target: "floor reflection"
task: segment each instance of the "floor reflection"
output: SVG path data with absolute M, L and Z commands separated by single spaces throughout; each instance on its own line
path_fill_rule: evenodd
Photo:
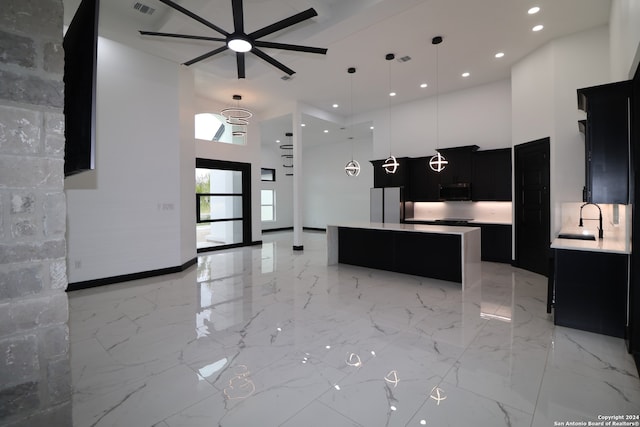
M 304 233 L 305 251 L 292 252 L 290 232 L 264 234 L 262 245 L 201 254 L 196 267 L 183 273 L 70 293 L 70 332 L 74 422 L 78 425 L 111 426 L 153 425 L 160 427 L 240 426 L 263 425 L 289 427 L 323 425 L 358 426 L 457 425 L 545 427 L 558 420 L 595 421 L 597 414 L 611 413 L 640 414 L 640 379 L 622 340 L 554 326 L 552 317 L 546 313 L 546 278 L 505 264 L 483 263 L 480 281 L 462 291 L 459 284 L 346 265 L 326 266 L 326 236 L 322 233 Z

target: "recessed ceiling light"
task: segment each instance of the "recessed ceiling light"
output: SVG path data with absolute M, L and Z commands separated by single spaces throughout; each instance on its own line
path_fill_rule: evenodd
M 532 31 L 536 32 L 541 31 L 544 27 L 544 26 L 540 24 L 535 26 L 532 29 Z
M 307 125 L 305 123 L 301 123 L 301 127 L 305 127 Z
M 279 144 L 281 142 L 278 138 L 275 142 Z
M 427 83 L 423 83 L 419 86 L 422 88 L 426 88 L 428 86 Z
M 466 77 L 465 78 L 470 76 L 470 73 L 468 72 L 464 72 L 463 74 L 462 72 L 462 77 Z
M 326 129 L 325 128 L 324 133 L 328 133 L 330 131 Z
M 374 126 L 370 126 L 370 130 L 374 130 Z
M 504 57 L 505 54 L 503 52 L 499 52 L 495 54 L 495 58 L 500 58 Z
M 538 13 L 540 11 L 540 7 L 536 6 L 535 7 L 531 7 L 528 11 L 528 14 L 532 15 Z
M 333 108 L 338 108 L 339 106 L 339 104 L 333 104 L 333 106 L 332 104 Z
M 390 97 L 396 96 L 396 92 L 391 92 L 390 91 L 389 96 L 392 96 Z

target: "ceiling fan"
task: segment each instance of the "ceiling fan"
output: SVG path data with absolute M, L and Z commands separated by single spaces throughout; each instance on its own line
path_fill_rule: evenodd
M 267 54 L 259 48 L 271 48 L 320 54 L 326 54 L 327 49 L 257 40 L 263 37 L 311 18 L 317 16 L 315 9 L 311 8 L 250 33 L 246 33 L 244 27 L 243 0 L 231 0 L 234 25 L 234 31 L 230 33 L 190 11 L 170 0 L 158 0 L 163 3 L 214 30 L 225 38 L 159 32 L 139 31 L 141 35 L 179 38 L 220 42 L 224 42 L 226 44 L 182 64 L 188 66 L 223 52 L 228 49 L 236 52 L 237 72 L 239 79 L 245 78 L 245 53 L 250 52 L 289 75 L 294 75 L 294 71 Z

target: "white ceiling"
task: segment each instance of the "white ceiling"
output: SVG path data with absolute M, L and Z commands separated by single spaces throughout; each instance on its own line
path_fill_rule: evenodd
M 193 65 L 196 77 L 196 91 L 203 96 L 225 103 L 231 103 L 233 94 L 242 94 L 242 106 L 259 113 L 284 102 L 297 101 L 344 117 L 389 106 L 389 87 L 399 94 L 391 100 L 395 104 L 508 78 L 512 65 L 533 51 L 555 38 L 608 24 L 611 0 L 244 0 L 245 31 L 250 32 L 312 7 L 317 10 L 318 16 L 288 29 L 266 36 L 263 40 L 328 48 L 327 55 L 263 49 L 296 72 L 290 81 L 281 80 L 284 73 L 251 54 L 247 54 L 246 79 L 238 80 L 236 74 L 235 55 L 227 52 Z M 216 32 L 155 0 L 101 0 L 100 31 L 102 35 L 180 64 L 222 45 L 218 42 L 205 42 L 139 36 L 138 30 L 192 34 L 220 37 Z M 175 0 L 182 6 L 227 31 L 233 31 L 231 0 Z M 81 0 L 64 0 L 67 25 Z M 385 61 L 386 53 L 412 57 L 409 62 Z M 138 2 L 155 9 L 154 15 L 146 15 L 133 8 Z M 347 67 L 356 67 L 352 93 Z M 430 41 L 436 35 L 442 35 L 445 41 L 436 48 Z M 541 6 L 541 11 L 535 15 L 527 15 L 530 6 Z M 541 32 L 530 31 L 535 24 L 545 25 Z M 500 60 L 493 56 L 499 51 L 506 53 Z M 460 76 L 466 71 L 472 73 L 467 79 Z M 429 85 L 425 90 L 418 87 L 422 82 Z M 331 108 L 334 103 L 341 105 L 338 109 Z M 436 55 L 438 76 L 436 81 Z

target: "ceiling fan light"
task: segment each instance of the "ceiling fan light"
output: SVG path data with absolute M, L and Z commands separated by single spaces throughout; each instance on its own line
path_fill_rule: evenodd
M 236 52 L 247 52 L 252 50 L 252 46 L 251 42 L 243 38 L 236 37 L 228 40 L 227 44 L 228 48 Z

